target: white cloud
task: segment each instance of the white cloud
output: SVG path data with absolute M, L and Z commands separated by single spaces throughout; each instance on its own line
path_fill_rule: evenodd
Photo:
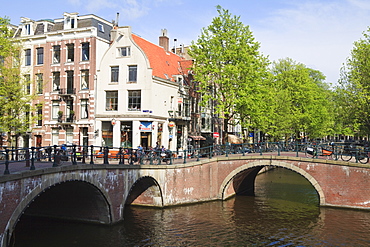
M 288 57 L 305 64 L 309 67 L 322 71 L 327 77 L 327 81 L 334 83 L 338 80 L 340 68 L 350 53 L 353 42 L 359 39 L 363 31 L 366 30 L 366 21 L 370 13 L 359 7 L 360 0 L 349 0 L 353 4 L 349 5 L 338 1 L 330 2 L 308 1 L 296 3 L 292 3 L 288 8 L 280 9 L 273 13 L 266 19 L 260 22 L 257 27 L 253 30 L 257 40 L 261 42 L 261 50 L 273 60 Z

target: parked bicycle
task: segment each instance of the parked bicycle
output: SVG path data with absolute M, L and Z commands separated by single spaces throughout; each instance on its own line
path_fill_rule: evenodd
M 326 157 L 324 158 L 331 159 L 335 159 L 334 150 L 333 151 L 334 147 L 335 146 L 331 145 L 331 148 L 325 146 L 325 147 L 321 145 L 316 146 L 310 145 L 312 146 L 307 146 L 306 149 L 305 154 L 307 158 Z
M 364 147 L 356 147 L 356 145 L 354 144 L 348 144 L 344 146 L 340 154 L 340 156 L 343 161 L 349 161 L 354 158 L 358 160 L 359 162 L 364 164 L 368 163 L 369 159 L 368 152 Z

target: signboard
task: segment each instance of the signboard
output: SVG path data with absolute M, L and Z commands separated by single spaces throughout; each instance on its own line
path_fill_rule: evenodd
M 139 130 L 142 132 L 151 132 L 152 130 L 152 122 L 141 121 L 140 123 Z
M 213 135 L 214 138 L 219 138 L 219 133 L 218 132 L 214 132 Z

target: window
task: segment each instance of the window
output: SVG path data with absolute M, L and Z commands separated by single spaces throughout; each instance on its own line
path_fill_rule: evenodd
M 53 46 L 53 58 L 52 60 L 53 64 L 59 64 L 60 62 L 60 45 L 57 45 Z
M 140 111 L 141 109 L 141 91 L 139 90 L 129 90 L 128 93 L 128 106 L 129 106 L 128 110 L 131 111 Z
M 36 75 L 36 93 L 39 94 L 43 94 L 43 74 L 41 73 L 37 74 Z
M 52 100 L 52 119 L 58 119 L 59 105 L 59 101 L 54 100 L 53 102 Z
M 31 64 L 31 49 L 26 49 L 25 52 L 25 66 L 30 66 Z
M 36 48 L 37 58 L 37 62 L 36 60 L 37 65 L 40 65 L 44 63 L 43 59 L 44 57 L 44 48 L 42 47 L 38 47 L 40 48 Z
M 99 31 L 104 33 L 104 26 L 102 24 L 98 23 L 98 29 Z
M 88 42 L 86 43 L 82 43 L 82 61 L 88 61 L 89 59 L 89 44 Z
M 86 99 L 81 99 L 81 119 L 87 119 L 89 114 L 88 113 L 88 100 Z
M 81 70 L 81 90 L 84 90 L 89 89 L 89 70 Z
M 60 89 L 60 72 L 53 72 L 52 75 L 52 88 L 53 86 L 52 90 L 55 91 L 59 91 Z
M 58 145 L 59 143 L 59 129 L 57 128 L 52 128 L 52 145 Z
M 30 35 L 31 33 L 31 25 L 29 24 L 25 24 L 25 35 Z
M 68 143 L 72 144 L 73 142 L 73 128 L 66 128 L 66 143 Z
M 111 121 L 103 121 L 102 124 L 102 146 L 112 146 L 113 144 L 113 124 L 112 126 Z
M 107 91 L 106 94 L 106 110 L 109 111 L 117 111 L 118 109 L 118 91 Z
M 74 71 L 66 71 L 67 73 L 67 89 L 66 93 L 68 94 L 72 94 L 76 93 L 73 91 L 75 91 L 74 86 Z
M 120 47 L 119 49 L 118 47 L 119 55 L 119 56 L 123 57 L 127 57 L 130 56 L 130 47 Z
M 74 44 L 67 44 L 67 62 L 74 62 Z
M 129 72 L 129 82 L 137 82 L 137 65 L 130 65 L 132 66 L 128 66 Z
M 24 78 L 24 89 L 26 94 L 30 95 L 31 93 L 31 81 L 30 79 L 31 75 L 29 74 L 25 74 L 23 80 Z
M 118 82 L 119 74 L 119 66 L 112 66 L 111 69 L 111 82 Z
M 35 107 L 37 107 L 37 126 L 42 126 L 42 121 L 43 117 L 42 106 L 43 105 L 39 104 Z

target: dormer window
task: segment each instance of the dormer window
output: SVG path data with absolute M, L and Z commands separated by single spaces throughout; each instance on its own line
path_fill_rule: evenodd
M 78 13 L 64 13 L 64 29 L 68 29 L 77 28 L 77 17 Z
M 120 57 L 129 57 L 131 53 L 130 51 L 130 47 L 129 46 L 127 47 L 120 47 L 118 48 L 118 52 Z
M 31 33 L 31 25 L 30 24 L 26 24 L 25 27 L 25 35 L 30 35 Z
M 98 31 L 104 33 L 104 26 L 102 24 L 98 23 Z

